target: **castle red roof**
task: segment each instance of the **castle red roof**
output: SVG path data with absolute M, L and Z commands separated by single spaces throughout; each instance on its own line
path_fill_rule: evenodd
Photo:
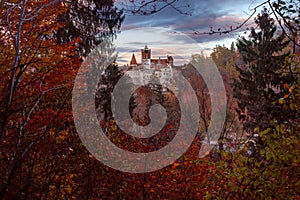
M 133 53 L 130 63 L 130 65 L 137 65 L 137 60 L 136 62 L 135 54 Z
M 173 66 L 174 58 L 172 56 L 168 56 L 167 54 L 167 58 L 163 59 L 160 58 L 160 57 L 157 59 L 152 59 L 151 56 L 151 49 L 148 49 L 147 45 L 145 45 L 144 49 L 141 49 L 141 52 L 142 60 L 145 59 L 149 59 L 151 64 L 151 67 L 153 67 L 157 69 L 161 67 L 163 68 L 168 67 L 168 63 L 169 64 L 172 66 Z M 142 66 L 142 63 L 137 63 L 137 61 L 134 53 L 133 52 L 132 57 L 130 62 L 130 66 L 134 65 L 135 67 Z

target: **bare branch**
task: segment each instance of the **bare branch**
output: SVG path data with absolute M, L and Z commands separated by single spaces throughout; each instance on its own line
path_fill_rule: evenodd
M 116 1 L 116 3 L 119 3 L 124 10 L 126 12 L 135 15 L 144 15 L 146 16 L 154 14 L 159 12 L 169 7 L 173 9 L 180 14 L 186 15 L 190 15 L 190 13 L 182 11 L 182 7 L 176 7 L 176 3 L 182 0 L 150 0 L 146 1 L 142 0 L 126 0 L 121 2 Z M 189 5 L 185 6 L 189 8 Z
M 246 25 L 252 18 L 257 12 L 257 9 L 268 3 L 269 0 L 267 1 L 262 3 L 255 7 L 251 9 L 252 11 L 252 13 L 248 16 L 249 17 L 242 22 L 242 23 L 235 27 L 231 26 L 230 27 L 229 29 L 221 30 L 219 27 L 217 31 L 215 31 L 212 26 L 211 29 L 209 32 L 204 32 L 196 31 L 192 33 L 188 33 L 190 34 L 205 35 L 221 34 L 220 35 L 224 34 L 228 34 L 236 31 L 240 31 L 240 29 Z
M 46 4 L 44 4 L 41 6 L 33 10 L 27 14 L 25 16 L 23 20 L 26 21 L 30 21 L 36 18 L 40 13 L 40 12 L 48 7 L 63 1 L 64 0 L 55 0 L 57 1 L 52 1 Z
M 284 16 L 280 12 L 277 8 L 275 9 L 272 7 L 275 5 L 273 5 L 268 1 L 269 6 L 271 10 L 272 10 L 275 17 L 278 23 L 282 30 L 284 35 L 297 46 L 300 47 L 300 44 L 297 43 L 294 38 L 291 37 L 283 26 L 278 16 L 279 15 L 282 19 L 284 21 L 284 25 L 287 26 L 288 30 L 293 31 L 294 28 L 290 25 L 289 24 L 286 20 Z M 295 51 L 295 47 L 293 50 Z

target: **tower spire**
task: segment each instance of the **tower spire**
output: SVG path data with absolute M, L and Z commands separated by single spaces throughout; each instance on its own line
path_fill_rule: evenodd
M 137 65 L 137 60 L 136 62 L 135 54 L 133 52 L 132 57 L 130 63 L 130 65 Z

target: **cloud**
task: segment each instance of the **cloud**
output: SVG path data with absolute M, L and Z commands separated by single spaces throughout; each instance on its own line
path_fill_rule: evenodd
M 118 35 L 118 42 L 117 40 L 118 51 L 125 54 L 124 59 L 130 60 L 132 52 L 139 53 L 141 48 L 146 44 L 155 51 L 154 55 L 164 55 L 168 52 L 159 51 L 159 49 L 166 49 L 166 51 L 173 52 L 175 56 L 187 58 L 192 54 L 201 52 L 202 51 L 207 55 L 209 55 L 213 48 L 217 45 L 229 44 L 237 38 L 237 33 L 223 34 L 221 35 L 217 34 L 211 35 L 198 33 L 209 32 L 212 26 L 216 31 L 219 27 L 221 30 L 230 29 L 230 26 L 234 27 L 242 23 L 248 15 L 246 12 L 251 13 L 248 9 L 250 2 L 248 1 L 236 0 L 183 0 L 179 0 L 175 6 L 191 13 L 192 13 L 192 16 L 182 15 L 170 7 L 150 16 L 133 16 L 127 15 L 121 29 L 121 34 Z M 252 8 L 262 2 L 263 0 L 252 1 L 254 2 Z M 185 33 L 188 37 L 180 37 L 181 33 Z M 155 29 L 158 28 L 166 28 L 170 31 L 163 30 Z M 189 4 L 190 8 L 184 7 Z M 195 45 L 197 43 L 197 48 Z
M 132 26 L 139 27 L 171 27 L 179 31 L 191 31 L 197 29 L 208 31 L 210 30 L 210 26 L 223 27 L 230 24 L 233 25 L 237 22 L 239 22 L 250 13 L 249 6 L 252 7 L 262 2 L 262 0 L 253 1 L 252 6 L 250 6 L 251 2 L 247 1 L 237 0 L 222 0 L 220 3 L 220 0 L 186 0 L 184 1 L 179 1 L 173 6 L 175 6 L 184 12 L 186 11 L 192 14 L 192 16 L 187 15 L 183 15 L 179 13 L 170 7 L 150 16 L 134 16 L 126 15 L 125 21 L 123 25 L 122 30 L 129 30 Z M 189 8 L 184 8 L 189 4 Z M 222 17 L 225 21 L 222 21 Z
M 194 34 L 197 33 L 209 32 L 212 26 L 216 31 L 219 27 L 222 30 L 229 30 L 231 26 L 233 28 L 245 21 L 245 12 L 243 17 L 242 13 L 247 11 L 250 3 L 246 1 L 228 0 L 223 0 L 220 4 L 220 0 L 196 0 L 198 1 L 189 0 L 185 1 L 179 1 L 177 7 L 184 9 L 184 6 L 189 4 L 190 8 L 189 12 L 192 13 L 192 16 L 184 15 L 180 14 L 172 8 L 165 9 L 160 12 L 150 16 L 128 16 L 127 15 L 121 31 L 125 31 L 140 27 L 162 27 L 169 28 L 177 32 L 186 33 L 195 40 L 200 43 L 211 41 L 219 41 L 224 39 L 233 38 L 237 36 L 236 32 L 225 35 Z M 171 41 L 176 37 L 170 36 Z M 154 41 L 152 45 L 156 45 Z

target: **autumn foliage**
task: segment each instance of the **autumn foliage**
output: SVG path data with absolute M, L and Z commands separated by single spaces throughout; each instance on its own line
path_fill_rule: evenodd
M 239 112 L 247 106 L 239 107 L 232 94 L 228 94 L 228 104 L 227 119 L 216 148 L 204 158 L 199 159 L 198 154 L 210 122 L 211 106 L 207 89 L 200 76 L 196 74 L 191 63 L 207 60 L 203 55 L 192 55 L 192 61 L 182 72 L 196 92 L 199 103 L 199 109 L 203 111 L 199 125 L 199 131 L 189 149 L 175 162 L 160 170 L 147 173 L 133 174 L 117 171 L 99 162 L 86 149 L 80 140 L 74 125 L 71 104 L 73 84 L 78 70 L 87 53 L 102 42 L 96 35 L 113 38 L 123 22 L 124 16 L 114 5 L 114 1 L 109 0 L 100 2 L 87 1 L 99 9 L 104 17 L 98 23 L 99 29 L 93 31 L 93 25 L 89 27 L 90 35 L 84 35 L 84 30 L 78 31 L 73 23 L 77 12 L 83 22 L 88 15 L 89 23 L 93 24 L 95 11 L 86 9 L 94 7 L 57 0 L 5 0 L 0 2 L 0 199 L 206 199 L 252 199 L 257 198 L 282 199 L 286 198 L 295 199 L 299 198 L 299 106 L 300 99 L 299 86 L 299 51 L 292 42 L 300 39 L 295 28 L 293 41 L 288 40 L 294 34 L 280 36 L 285 43 L 283 52 L 291 51 L 280 61 L 280 72 L 288 74 L 292 71 L 293 80 L 288 82 L 280 82 L 281 93 L 265 105 L 275 109 L 277 113 L 288 113 L 288 115 L 276 116 L 268 115 L 266 126 L 259 126 L 251 121 L 251 129 L 244 131 L 243 126 L 246 122 L 247 112 Z M 148 115 L 149 104 L 161 103 L 168 109 L 169 119 L 159 134 L 147 139 L 139 139 L 127 135 L 118 128 L 109 109 L 104 118 L 99 119 L 101 126 L 113 143 L 126 150 L 137 152 L 149 152 L 168 144 L 177 132 L 180 115 L 178 102 L 172 93 L 162 95 L 159 91 L 151 91 L 149 87 L 144 90 L 136 90 L 135 103 L 145 103 L 143 108 L 133 105 L 132 113 L 138 112 L 137 108 L 145 112 L 142 119 L 136 116 L 132 117 L 139 125 L 146 125 L 150 120 Z M 249 64 L 250 68 L 255 61 L 247 63 L 241 59 L 241 53 L 233 45 L 231 49 L 219 46 L 214 49 L 212 56 L 223 77 L 227 93 L 234 92 L 231 83 L 240 78 L 241 72 L 235 67 Z M 246 51 L 242 52 L 250 57 L 252 48 L 245 39 L 244 43 Z M 109 106 L 107 102 L 99 101 L 96 107 L 106 110 Z M 122 74 L 116 66 L 111 72 L 112 76 L 119 78 Z M 101 80 L 112 87 L 118 79 Z M 102 95 L 109 96 L 110 90 L 102 91 Z M 89 36 L 93 36 L 93 43 L 89 43 Z M 291 26 L 296 22 L 289 18 Z M 268 71 L 268 77 L 276 72 Z M 261 103 L 260 99 L 256 99 L 252 102 Z M 101 35 L 98 30 L 104 30 Z M 186 135 L 191 133 L 186 129 Z M 254 137 L 259 137 L 258 143 Z M 151 97 L 145 100 L 144 96 Z

